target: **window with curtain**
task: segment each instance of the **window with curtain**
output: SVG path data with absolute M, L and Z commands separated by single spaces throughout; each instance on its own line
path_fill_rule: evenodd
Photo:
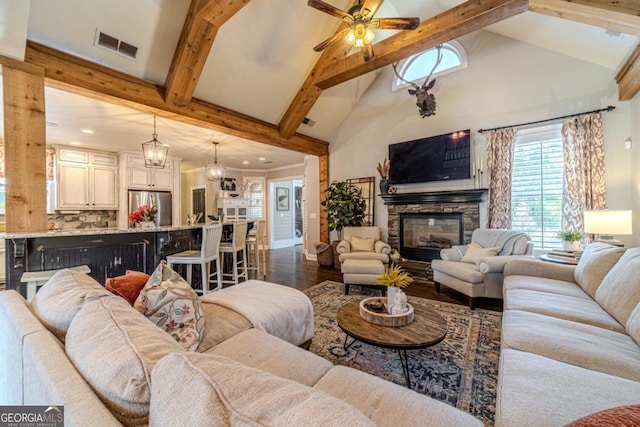
M 264 219 L 264 178 L 248 178 L 247 181 L 249 184 L 249 192 L 248 199 L 249 203 L 248 214 L 248 219 L 257 220 Z
M 556 125 L 534 128 L 518 131 L 513 150 L 511 207 L 511 229 L 526 232 L 531 238 L 535 248 L 545 250 L 557 248 L 562 244 L 556 237 L 556 233 L 562 230 L 563 182 L 564 172 L 563 143 L 561 131 L 561 123 Z

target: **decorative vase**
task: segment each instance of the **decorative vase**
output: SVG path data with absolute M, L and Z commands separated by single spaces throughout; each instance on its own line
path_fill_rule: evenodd
M 395 301 L 395 297 L 398 292 L 399 292 L 400 288 L 395 286 L 389 286 L 387 289 L 387 310 L 390 315 L 392 312 L 392 307 Z
M 390 314 L 396 315 L 403 314 L 408 311 L 407 297 L 405 293 L 400 288 L 394 298 L 394 303 L 392 309 L 392 313 Z
M 155 229 L 157 227 L 156 226 L 155 222 L 147 221 L 141 221 L 136 224 L 136 228 L 142 229 L 145 230 Z
M 580 242 L 578 241 L 574 242 L 564 241 L 562 243 L 562 248 L 564 251 L 571 252 L 580 251 Z
M 389 180 L 385 178 L 382 178 L 380 181 L 379 185 L 381 193 L 382 194 L 388 194 L 389 188 Z

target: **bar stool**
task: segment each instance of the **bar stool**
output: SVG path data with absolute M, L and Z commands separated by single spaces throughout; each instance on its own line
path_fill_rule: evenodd
M 246 221 L 233 223 L 232 237 L 231 242 L 222 242 L 220 245 L 220 252 L 224 261 L 224 254 L 228 253 L 232 255 L 232 273 L 226 273 L 222 272 L 222 283 L 238 284 L 240 276 L 247 280 L 246 243 L 248 224 Z M 242 273 L 238 272 L 239 265 L 242 265 Z M 238 261 L 238 253 L 241 252 L 242 257 Z M 231 276 L 230 280 L 224 278 L 226 276 Z
M 192 265 L 197 264 L 201 265 L 202 285 L 202 294 L 209 292 L 209 285 L 214 275 L 217 281 L 216 291 L 222 289 L 222 280 L 220 258 L 219 250 L 222 233 L 222 225 L 216 224 L 214 225 L 203 226 L 202 231 L 202 244 L 200 250 L 190 250 L 171 255 L 167 257 L 167 263 L 170 268 L 175 264 L 184 264 L 188 265 L 187 274 L 187 282 L 192 286 Z M 216 273 L 210 273 L 210 263 L 215 260 L 216 264 Z
M 246 240 L 248 256 L 248 265 L 247 270 L 256 270 L 256 278 L 261 277 L 266 278 L 266 260 L 265 255 L 266 235 L 267 229 L 266 224 L 266 220 L 259 220 L 257 223 L 257 228 L 255 234 L 249 234 Z

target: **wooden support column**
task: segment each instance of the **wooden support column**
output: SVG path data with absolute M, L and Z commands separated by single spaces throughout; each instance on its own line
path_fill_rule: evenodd
M 329 155 L 323 155 L 319 157 L 319 192 L 320 202 L 325 201 L 325 191 L 329 185 Z M 322 242 L 329 243 L 330 239 L 329 229 L 327 217 L 322 207 L 321 206 L 320 218 L 320 239 Z
M 3 88 L 5 160 L 6 196 L 6 232 L 28 232 L 43 231 L 47 229 L 46 205 L 46 166 L 45 157 L 46 143 L 45 120 L 44 69 L 39 67 L 2 57 L 0 61 L 2 66 Z

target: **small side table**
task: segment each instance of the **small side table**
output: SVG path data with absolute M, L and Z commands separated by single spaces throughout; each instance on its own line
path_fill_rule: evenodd
M 543 261 L 556 263 L 568 265 L 577 265 L 578 263 L 578 259 L 570 257 L 561 256 L 557 256 L 545 254 L 541 255 L 540 254 L 540 259 Z

